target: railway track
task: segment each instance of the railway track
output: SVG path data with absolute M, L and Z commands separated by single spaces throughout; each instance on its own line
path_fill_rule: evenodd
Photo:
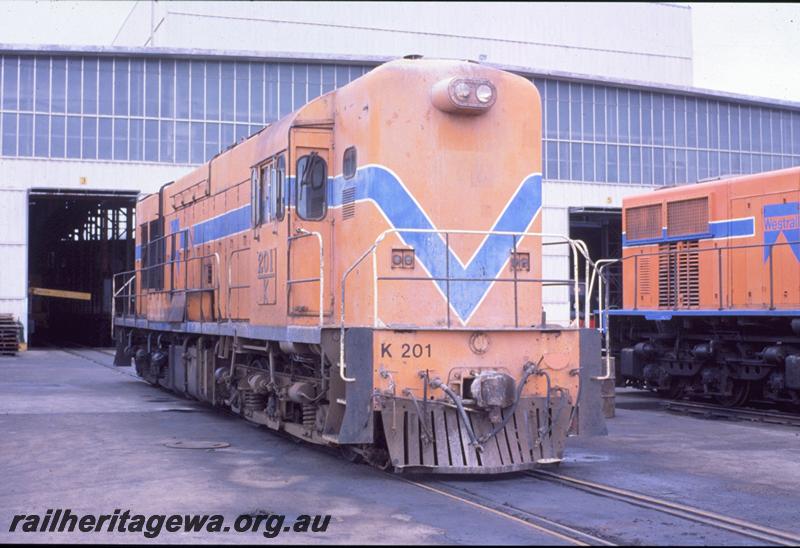
M 53 349 L 62 351 L 68 354 L 85 359 L 99 365 L 112 370 L 120 374 L 128 376 L 144 382 L 146 382 L 133 372 L 124 370 L 129 368 L 121 368 L 113 365 L 114 351 L 110 349 L 105 349 L 76 345 L 74 344 L 69 346 L 59 345 L 61 346 L 52 346 Z M 108 362 L 110 357 L 111 363 Z
M 523 475 L 539 480 L 551 482 L 599 497 L 611 499 L 642 508 L 658 512 L 745 537 L 751 540 L 779 546 L 800 546 L 800 535 L 694 507 L 661 499 L 643 494 L 544 470 L 534 470 Z M 593 533 L 555 521 L 504 502 L 500 502 L 476 493 L 471 490 L 453 486 L 441 481 L 418 480 L 400 477 L 400 480 L 426 490 L 504 518 L 567 543 L 582 546 L 616 546 L 618 542 L 626 544 L 632 540 L 621 541 L 607 537 L 603 538 Z
M 672 412 L 712 419 L 723 419 L 800 427 L 800 415 L 796 414 L 746 408 L 728 408 L 712 404 L 674 400 L 661 403 L 665 409 Z
M 655 497 L 546 470 L 534 470 L 523 474 L 528 477 L 558 484 L 596 496 L 615 500 L 635 506 L 659 512 L 766 543 L 781 546 L 800 546 L 800 535 L 760 525 L 755 523 Z M 454 486 L 438 480 L 420 480 L 386 473 L 398 480 L 503 518 L 563 542 L 579 546 L 617 546 L 616 539 L 603 538 L 592 533 L 551 520 L 546 517 L 520 508 L 506 502 L 500 502 L 476 493 L 472 490 Z M 688 413 L 723 413 L 728 411 L 738 414 L 737 418 L 763 422 L 789 423 L 776 421 L 791 417 L 793 426 L 800 426 L 800 416 L 748 409 L 728 409 L 700 403 L 672 401 L 664 404 L 674 410 L 679 406 Z M 138 379 L 136 375 L 121 370 L 108 363 L 107 357 L 112 357 L 113 353 L 100 349 L 77 346 L 73 348 L 58 348 L 65 352 Z
M 507 503 L 500 503 L 466 489 L 457 488 L 438 481 L 421 481 L 400 477 L 401 481 L 440 495 L 478 509 L 491 513 L 570 544 L 581 546 L 618 546 L 614 542 L 554 521 L 528 511 L 518 508 Z
M 543 470 L 537 470 L 526 473 L 528 476 L 547 481 L 556 482 L 594 495 L 617 500 L 637 506 L 654 510 L 688 520 L 731 532 L 753 539 L 781 546 L 795 546 L 800 545 L 800 535 L 764 526 L 744 520 L 723 515 L 687 505 L 668 501 L 651 496 Z

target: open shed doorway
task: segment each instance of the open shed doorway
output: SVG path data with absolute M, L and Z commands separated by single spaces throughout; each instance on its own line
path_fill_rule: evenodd
M 111 346 L 110 329 L 113 273 L 134 269 L 134 239 L 136 192 L 93 191 L 33 189 L 29 192 L 28 241 L 29 345 L 33 347 L 74 345 L 97 346 Z
M 569 234 L 570 238 L 583 240 L 587 245 L 590 256 L 593 260 L 606 259 L 619 259 L 621 255 L 621 208 L 587 207 L 569 208 Z M 622 302 L 621 269 L 618 264 L 606 268 L 609 275 L 608 295 L 610 308 L 620 308 Z M 590 309 L 596 323 L 596 311 L 598 310 L 597 291 L 594 290 L 590 304 Z M 579 261 L 579 268 L 583 279 L 585 265 L 583 261 Z

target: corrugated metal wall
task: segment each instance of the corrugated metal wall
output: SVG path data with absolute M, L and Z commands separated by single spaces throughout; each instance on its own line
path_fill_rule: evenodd
M 27 317 L 27 276 L 28 204 L 27 189 L 18 189 L 0 188 L 0 312 L 13 313 L 23 324 L 26 341 L 28 332 Z

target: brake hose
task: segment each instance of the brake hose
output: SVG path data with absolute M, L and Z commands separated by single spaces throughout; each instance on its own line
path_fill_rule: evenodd
M 441 388 L 455 404 L 463 422 L 468 435 L 470 439 L 470 445 L 473 445 L 478 451 L 482 451 L 483 449 L 474 432 L 468 418 L 460 398 L 445 384 L 438 378 L 431 381 L 430 385 L 434 388 Z

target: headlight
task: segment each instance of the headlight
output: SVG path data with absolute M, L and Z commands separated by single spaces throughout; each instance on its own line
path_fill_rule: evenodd
M 479 84 L 476 90 L 476 96 L 479 102 L 484 103 L 488 103 L 492 99 L 493 93 L 492 89 L 489 85 L 485 84 Z
M 454 87 L 454 94 L 456 98 L 462 101 L 466 101 L 469 97 L 471 92 L 471 88 L 467 83 L 462 81 L 457 83 Z
M 432 101 L 437 108 L 445 112 L 471 114 L 480 114 L 487 111 L 496 102 L 497 94 L 495 86 L 487 79 L 458 78 L 452 77 L 437 82 L 432 89 Z

